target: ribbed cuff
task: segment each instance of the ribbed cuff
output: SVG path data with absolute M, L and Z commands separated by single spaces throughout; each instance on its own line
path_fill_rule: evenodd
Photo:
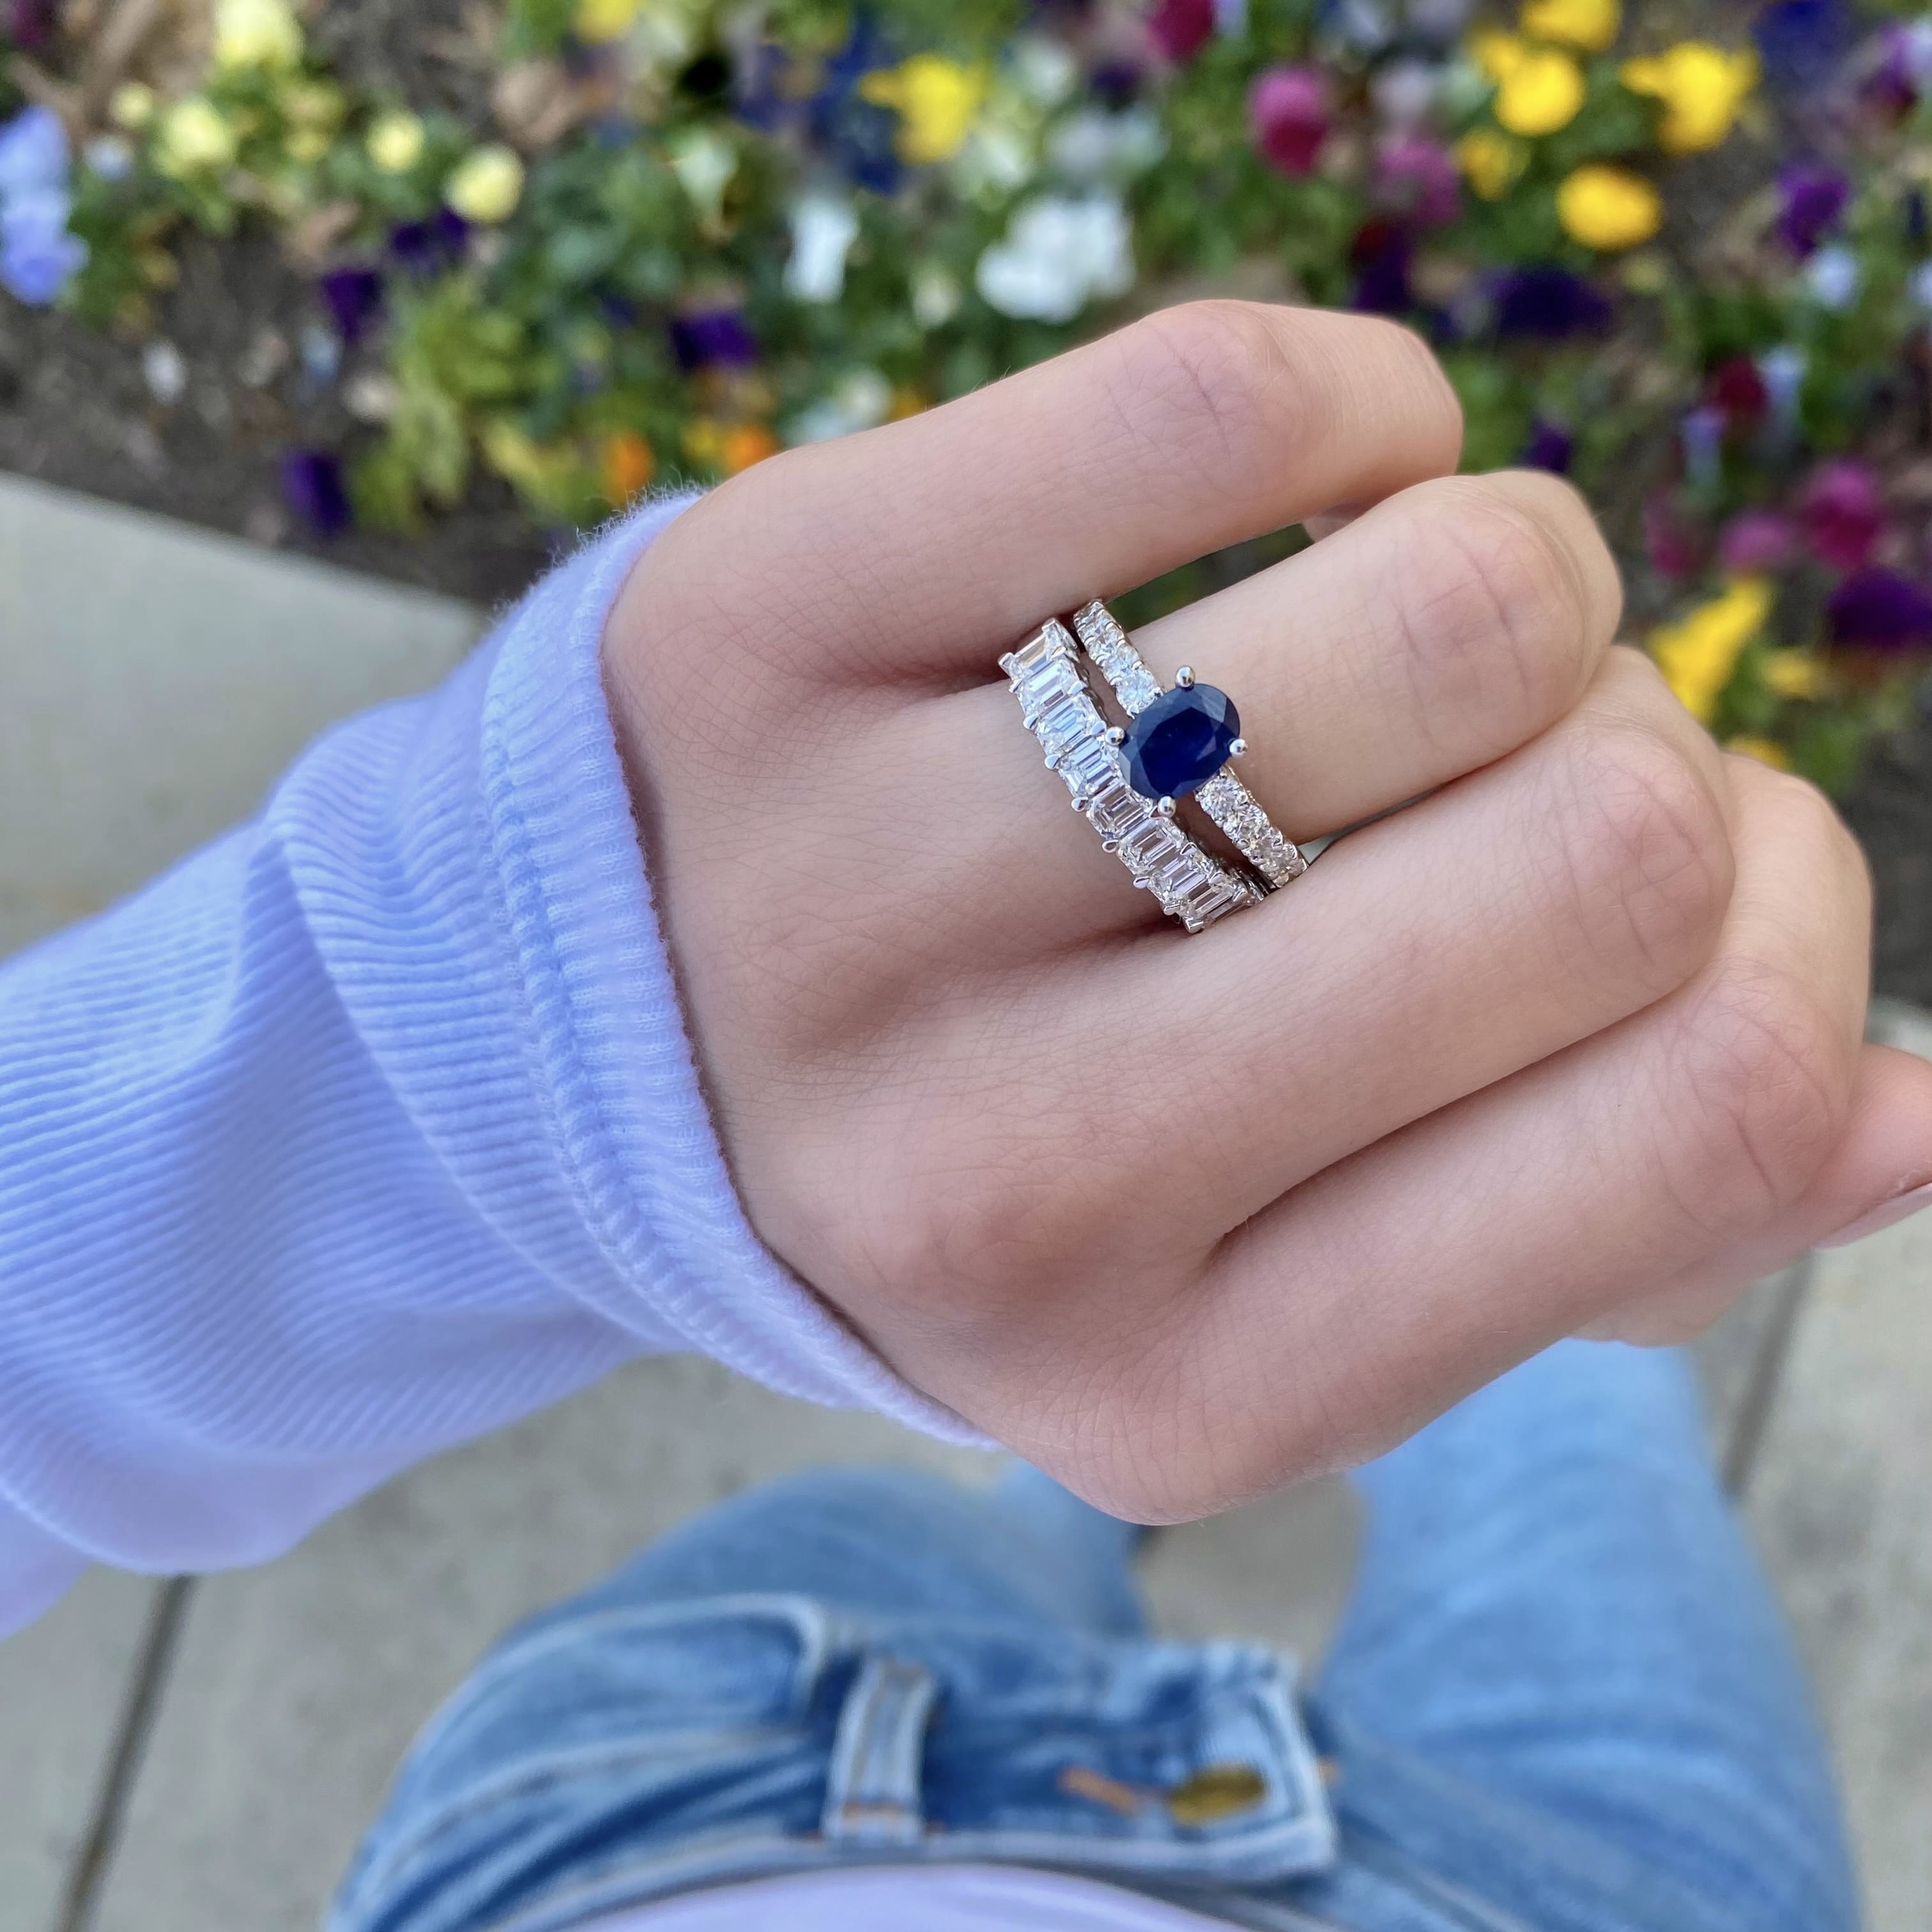
M 612 608 L 643 549 L 693 500 L 681 496 L 650 504 L 591 542 L 512 620 L 484 699 L 482 775 L 487 835 L 544 1091 L 583 1222 L 610 1264 L 610 1286 L 592 1288 L 602 1312 L 627 1328 L 669 1327 L 693 1348 L 782 1393 L 836 1407 L 866 1406 L 950 1442 L 985 1444 L 980 1432 L 898 1377 L 760 1242 L 742 1213 L 706 1103 L 654 904 L 602 680 L 602 640 Z

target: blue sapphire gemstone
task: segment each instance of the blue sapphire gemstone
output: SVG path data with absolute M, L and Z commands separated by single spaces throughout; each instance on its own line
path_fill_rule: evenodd
M 1192 794 L 1222 768 L 1241 730 L 1236 707 L 1226 694 L 1215 687 L 1198 683 L 1168 692 L 1147 706 L 1134 721 L 1123 746 L 1130 782 L 1138 793 L 1149 798 L 1180 797 Z

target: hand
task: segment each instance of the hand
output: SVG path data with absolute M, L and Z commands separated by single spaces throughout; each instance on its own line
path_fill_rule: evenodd
M 1240 304 L 1183 307 L 919 418 L 775 458 L 723 487 L 672 526 L 633 575 L 607 635 L 607 679 L 670 945 L 718 1127 L 760 1234 L 908 1378 L 1100 1505 L 1144 1522 L 1186 1517 L 1388 1446 L 1484 1381 L 1574 1330 L 1660 1340 L 1694 1331 L 1749 1280 L 1932 1172 L 1932 1066 L 1862 1046 L 1870 904 L 1862 856 L 1825 801 L 1804 784 L 1718 750 L 1636 652 L 1611 647 L 1620 610 L 1615 568 L 1576 496 L 1540 473 L 1457 478 L 1458 408 L 1425 348 L 1381 321 Z M 1234 696 L 1252 748 L 1240 773 L 1288 837 L 1306 839 L 1433 793 L 1347 840 L 1270 900 L 1190 938 L 1136 891 L 1046 768 L 994 662 L 1042 620 L 1226 545 L 1343 506 L 1370 506 L 1306 553 L 1148 628 L 1137 640 L 1164 682 L 1185 662 Z

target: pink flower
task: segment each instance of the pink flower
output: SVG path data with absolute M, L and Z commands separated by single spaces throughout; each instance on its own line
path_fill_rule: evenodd
M 1448 150 L 1440 142 L 1421 134 L 1407 134 L 1386 144 L 1378 157 L 1376 178 L 1378 200 L 1399 218 L 1421 227 L 1441 226 L 1455 221 L 1460 211 L 1459 170 Z
M 1264 159 L 1283 174 L 1302 176 L 1312 172 L 1330 129 L 1331 95 L 1329 80 L 1320 70 L 1308 65 L 1284 64 L 1268 68 L 1256 78 L 1249 98 L 1250 123 L 1256 146 Z
M 1642 503 L 1642 520 L 1648 562 L 1658 575 L 1671 580 L 1689 577 L 1700 568 L 1703 556 L 1697 530 L 1680 512 L 1670 491 L 1665 490 L 1653 492 Z
M 1191 59 L 1214 34 L 1217 20 L 1214 0 L 1160 0 L 1148 22 L 1148 32 L 1161 52 L 1168 61 L 1178 64 Z
M 1854 460 L 1840 459 L 1821 465 L 1807 486 L 1799 503 L 1799 514 L 1807 542 L 1819 559 L 1841 571 L 1857 571 L 1868 561 L 1885 526 L 1884 508 L 1877 478 L 1868 466 Z
M 1753 575 L 1778 570 L 1790 561 L 1798 544 L 1798 532 L 1792 519 L 1780 512 L 1750 511 L 1740 513 L 1726 526 L 1719 538 L 1719 560 L 1726 573 L 1735 575 Z

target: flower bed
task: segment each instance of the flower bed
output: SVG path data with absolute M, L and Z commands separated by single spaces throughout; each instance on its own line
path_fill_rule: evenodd
M 1828 0 L 1778 0 L 1723 32 L 1654 32 L 1612 0 L 1528 0 L 1516 16 L 1468 18 L 1464 0 L 877 1 L 520 0 L 435 14 L 412 44 L 445 77 L 331 59 L 332 9 L 307 20 L 286 0 L 10 0 L 11 98 L 0 105 L 0 281 L 20 304 L 68 310 L 115 340 L 164 409 L 187 380 L 166 318 L 184 258 L 212 236 L 236 262 L 267 235 L 308 289 L 310 313 L 263 348 L 261 386 L 333 398 L 326 440 L 291 435 L 276 458 L 290 510 L 313 531 L 423 533 L 490 488 L 508 487 L 532 532 L 593 520 L 658 479 L 728 475 L 778 449 L 915 412 L 1177 294 L 1223 286 L 1402 316 L 1436 342 L 1466 404 L 1470 466 L 1523 462 L 1568 472 L 1600 510 L 1624 560 L 1635 621 L 1685 702 L 1728 741 L 1843 789 L 1873 731 L 1906 716 L 1910 677 L 1932 640 L 1928 582 L 1932 25 L 1859 14 Z M 1198 569 L 1144 592 L 1142 611 L 1201 587 Z

